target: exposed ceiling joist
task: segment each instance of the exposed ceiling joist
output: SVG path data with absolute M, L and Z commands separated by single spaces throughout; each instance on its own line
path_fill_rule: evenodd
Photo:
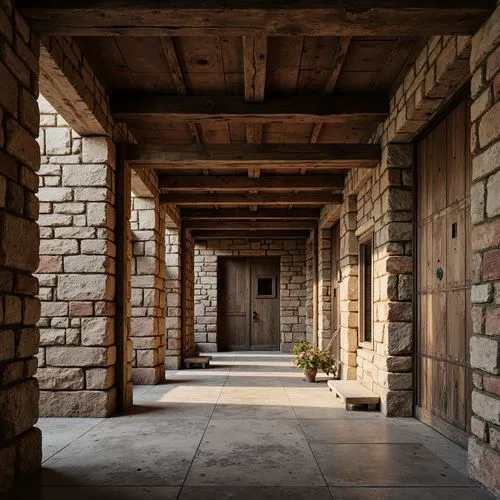
M 377 121 L 385 119 L 389 111 L 389 103 L 386 95 L 365 93 L 339 93 L 331 95 L 312 95 L 268 96 L 265 102 L 247 102 L 243 96 L 179 96 L 165 94 L 122 92 L 114 95 L 111 103 L 112 113 L 115 119 L 122 121 L 141 122 L 160 124 L 175 121 L 226 121 L 230 120 L 258 124 L 280 121 L 298 123 L 307 122 L 344 123 L 370 121 Z
M 234 168 L 256 166 L 275 168 L 279 165 L 285 165 L 292 168 L 323 166 L 331 168 L 354 168 L 375 167 L 381 158 L 381 146 L 374 144 L 216 144 L 206 145 L 180 144 L 154 145 L 140 144 L 126 146 L 126 160 L 135 167 L 174 168 L 210 168 L 229 167 Z
M 185 228 L 196 230 L 283 230 L 283 229 L 295 231 L 299 230 L 312 229 L 317 226 L 317 222 L 311 221 L 273 221 L 275 220 L 265 221 L 237 220 L 222 221 L 194 220 L 182 221 Z
M 261 33 L 281 35 L 348 36 L 416 35 L 425 36 L 440 34 L 472 34 L 493 10 L 495 1 L 483 0 L 351 0 L 347 3 L 328 0 L 291 0 L 287 2 L 265 2 L 253 0 L 173 0 L 166 2 L 155 0 L 99 0 L 82 0 L 74 3 L 63 0 L 18 0 L 16 4 L 35 30 L 42 34 L 80 36 L 162 36 L 207 35 L 246 36 Z
M 310 231 L 273 230 L 273 231 L 258 230 L 254 231 L 242 230 L 199 230 L 190 232 L 195 240 L 216 239 L 298 239 L 305 239 L 310 235 Z
M 159 179 L 159 188 L 170 192 L 172 191 L 239 191 L 258 190 L 259 192 L 270 191 L 287 191 L 291 190 L 302 191 L 322 191 L 336 189 L 342 189 L 344 186 L 344 176 L 340 174 L 331 174 L 329 175 L 311 175 L 307 176 L 287 175 L 278 175 L 261 177 L 258 179 L 241 176 L 195 176 L 161 175 Z
M 304 208 L 283 209 L 271 208 L 260 208 L 253 210 L 239 208 L 225 209 L 192 209 L 186 208 L 181 210 L 181 218 L 184 220 L 194 219 L 201 220 L 231 220 L 236 219 L 269 220 L 319 220 L 321 213 L 320 209 Z
M 308 193 L 195 193 L 187 191 L 164 194 L 160 194 L 160 201 L 163 203 L 172 203 L 181 206 L 207 206 L 220 205 L 233 206 L 264 205 L 270 206 L 287 205 L 311 205 L 338 204 L 342 203 L 343 195 L 322 192 Z

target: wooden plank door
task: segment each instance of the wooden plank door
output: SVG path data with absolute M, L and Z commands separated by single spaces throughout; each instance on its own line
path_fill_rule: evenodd
M 248 259 L 225 258 L 219 259 L 218 274 L 218 342 L 220 350 L 250 350 L 250 304 L 249 300 L 250 294 L 249 267 Z
M 251 306 L 252 316 L 250 338 L 250 350 L 279 350 L 280 346 L 279 296 L 280 292 L 280 287 L 279 270 L 280 264 L 278 258 L 253 258 L 250 263 L 251 289 Z
M 468 363 L 468 346 L 472 328 L 470 312 L 471 262 L 470 183 L 471 173 L 471 158 L 469 144 L 470 119 L 469 115 L 470 99 L 465 99 L 452 110 L 438 125 L 418 142 L 417 248 L 417 367 L 419 376 L 417 382 L 417 417 L 465 446 L 470 427 L 472 378 L 471 368 Z

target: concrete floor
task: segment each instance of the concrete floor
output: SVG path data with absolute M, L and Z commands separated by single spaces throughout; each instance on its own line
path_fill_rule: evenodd
M 346 412 L 326 387 L 326 377 L 320 377 L 317 384 L 307 384 L 298 370 L 291 367 L 291 357 L 275 353 L 227 353 L 214 355 L 213 367 L 207 370 L 187 370 L 168 373 L 168 384 L 160 386 L 136 387 L 134 414 L 110 419 L 41 419 L 39 423 L 44 435 L 44 461 L 40 487 L 17 493 L 14 498 L 34 500 L 192 500 L 256 499 L 319 500 L 400 500 L 484 500 L 492 498 L 466 477 L 466 452 L 437 433 L 414 419 L 387 419 L 376 412 Z

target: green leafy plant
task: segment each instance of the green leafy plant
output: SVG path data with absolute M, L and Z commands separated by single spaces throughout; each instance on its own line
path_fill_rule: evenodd
M 298 355 L 302 352 L 312 347 L 312 345 L 309 341 L 302 339 L 300 339 L 296 341 L 292 351 L 294 355 Z
M 309 347 L 303 344 L 307 341 L 298 341 L 295 345 L 293 353 L 297 355 L 294 362 L 296 366 L 301 368 L 305 371 L 317 370 L 320 369 L 327 375 L 337 376 L 338 368 L 338 364 L 335 358 L 326 351 L 314 347 L 309 343 Z

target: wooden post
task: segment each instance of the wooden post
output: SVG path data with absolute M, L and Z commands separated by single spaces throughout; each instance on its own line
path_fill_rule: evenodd
M 115 341 L 117 354 L 116 361 L 116 371 L 117 413 L 124 413 L 131 404 L 131 395 L 127 393 L 128 379 L 127 375 L 128 361 L 127 346 L 129 334 L 129 319 L 128 315 L 129 293 L 129 287 L 131 272 L 129 254 L 131 199 L 131 170 L 124 159 L 124 145 L 117 145 L 116 178 L 116 229 L 115 233 L 116 243 L 116 267 L 115 328 Z

